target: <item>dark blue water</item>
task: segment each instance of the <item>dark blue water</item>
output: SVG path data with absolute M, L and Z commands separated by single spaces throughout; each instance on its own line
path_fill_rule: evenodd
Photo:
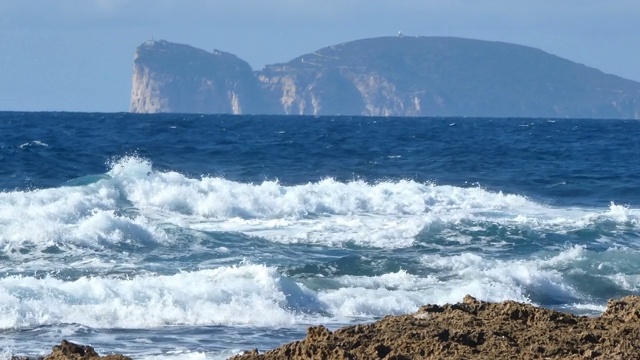
M 23 354 L 33 348 L 47 349 L 62 337 L 98 346 L 99 351 L 123 351 L 141 358 L 223 358 L 248 347 L 268 348 L 301 337 L 309 324 L 336 326 L 414 311 L 422 304 L 460 301 L 466 293 L 491 301 L 512 299 L 583 314 L 597 314 L 609 298 L 638 292 L 640 284 L 640 122 L 616 120 L 318 117 L 274 116 L 89 114 L 85 113 L 0 113 L 0 348 L 7 353 Z
M 315 117 L 288 116 L 169 115 L 54 113 L 3 113 L 0 119 L 0 158 L 3 162 L 1 186 L 5 189 L 39 188 L 57 186 L 69 180 L 89 174 L 103 173 L 109 159 L 133 153 L 151 160 L 157 170 L 169 169 L 196 176 L 208 174 L 236 181 L 259 181 L 278 178 L 282 184 L 296 184 L 331 177 L 341 181 L 360 179 L 376 182 L 385 179 L 409 179 L 461 186 L 479 185 L 486 188 L 522 194 L 562 204 L 605 205 L 612 201 L 638 206 L 640 175 L 640 122 L 631 120 L 574 120 L 526 119 Z M 46 148 L 35 148 L 27 144 L 36 140 L 49 144 Z

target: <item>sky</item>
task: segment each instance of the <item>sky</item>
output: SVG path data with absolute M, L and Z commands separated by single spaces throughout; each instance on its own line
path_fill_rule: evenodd
M 230 52 L 247 61 L 257 70 L 268 64 L 282 62 L 327 46 L 363 38 L 395 35 L 399 31 L 410 36 L 452 36 L 514 43 L 539 48 L 550 53 L 633 80 L 640 81 L 640 0 L 293 0 L 0 0 L 0 111 L 54 111 L 117 112 L 128 111 L 134 53 L 137 46 L 148 39 L 163 40 L 187 44 L 210 51 L 216 49 Z

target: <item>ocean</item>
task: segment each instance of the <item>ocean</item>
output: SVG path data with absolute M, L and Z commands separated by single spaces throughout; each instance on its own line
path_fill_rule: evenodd
M 45 354 L 63 339 L 93 346 L 100 354 L 118 352 L 140 359 L 221 359 L 255 347 L 264 350 L 304 337 L 307 326 L 323 324 L 332 329 L 348 324 L 372 322 L 386 315 L 415 312 L 422 304 L 459 302 L 467 294 L 489 301 L 514 300 L 584 315 L 597 315 L 605 309 L 607 299 L 637 293 L 640 286 L 640 121 L 585 119 L 398 118 L 69 113 L 1 112 L 0 119 L 0 356 Z

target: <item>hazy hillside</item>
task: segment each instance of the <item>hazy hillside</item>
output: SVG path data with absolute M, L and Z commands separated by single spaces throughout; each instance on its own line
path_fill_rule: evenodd
M 410 37 L 402 36 L 359 40 L 328 47 L 281 64 L 270 65 L 259 71 L 252 71 L 248 64 L 234 55 L 218 51 L 211 53 L 184 45 L 173 44 L 165 41 L 146 42 L 137 49 L 134 66 L 131 112 L 181 112 L 255 114 L 361 115 L 384 116 L 483 116 L 640 118 L 640 83 L 625 79 L 528 47 L 512 44 L 447 37 Z

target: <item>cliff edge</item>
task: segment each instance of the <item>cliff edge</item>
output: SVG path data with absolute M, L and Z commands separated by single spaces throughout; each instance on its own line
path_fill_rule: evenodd
M 137 48 L 134 58 L 134 65 L 130 111 L 140 113 L 176 112 L 187 113 L 227 113 L 236 114 L 260 112 L 260 108 L 253 102 L 259 92 L 252 69 L 249 64 L 232 54 L 220 51 L 208 52 L 185 45 L 172 43 L 165 41 L 147 41 Z
M 640 83 L 604 73 L 596 69 L 564 59 L 537 49 L 513 44 L 448 37 L 419 37 L 399 36 L 358 40 L 324 48 L 281 64 L 269 65 L 259 71 L 253 71 L 247 63 L 234 55 L 218 51 L 209 52 L 165 41 L 149 41 L 138 47 L 135 54 L 130 111 L 143 113 L 166 112 L 254 114 L 401 116 L 468 116 L 509 117 L 610 118 L 640 118 Z

